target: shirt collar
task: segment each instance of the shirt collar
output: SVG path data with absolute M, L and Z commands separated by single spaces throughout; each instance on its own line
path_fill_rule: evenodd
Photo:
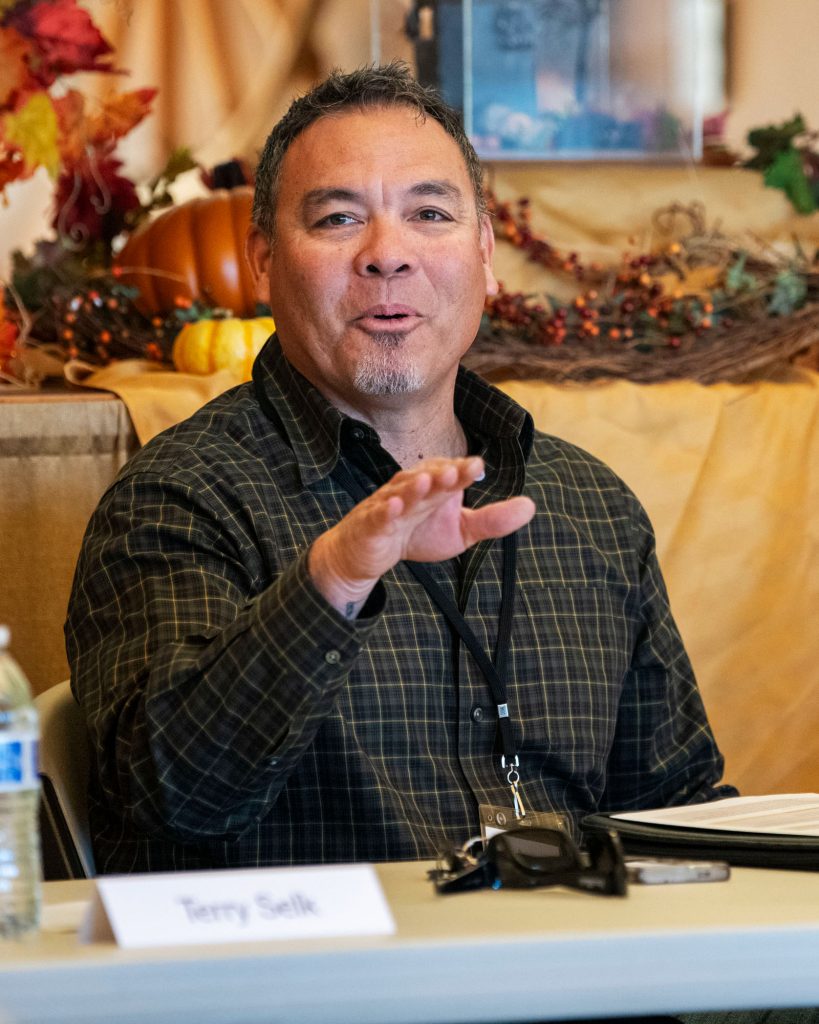
M 333 470 L 340 456 L 342 431 L 355 423 L 369 432 L 372 428 L 349 417 L 334 406 L 286 360 L 275 333 L 265 345 L 254 366 L 254 380 L 259 400 L 266 414 L 276 420 L 291 445 L 303 485 L 308 486 L 328 476 Z M 471 371 L 459 366 L 455 390 L 455 409 L 468 436 L 491 443 L 493 439 L 518 437 L 524 456 L 528 456 L 533 437 L 533 423 L 529 414 L 514 401 Z

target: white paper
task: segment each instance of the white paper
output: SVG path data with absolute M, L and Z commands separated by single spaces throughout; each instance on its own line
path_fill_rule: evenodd
M 123 948 L 134 948 L 342 936 L 392 934 L 396 929 L 373 866 L 365 864 L 350 865 L 171 873 L 105 877 L 96 879 L 96 894 L 83 935 L 89 941 L 106 941 L 113 937 Z
M 730 798 L 711 802 L 657 810 L 616 813 L 614 818 L 645 823 L 712 830 L 733 831 L 779 835 L 810 836 L 819 837 L 819 794 L 805 793 Z

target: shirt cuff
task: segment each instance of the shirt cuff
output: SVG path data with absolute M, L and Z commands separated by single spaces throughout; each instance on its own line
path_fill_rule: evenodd
M 377 583 L 357 617 L 350 620 L 336 610 L 316 588 L 308 569 L 308 552 L 304 551 L 259 598 L 258 610 L 260 622 L 270 644 L 285 661 L 292 659 L 296 675 L 323 689 L 328 683 L 345 676 L 375 627 L 386 603 L 386 590 L 381 580 Z

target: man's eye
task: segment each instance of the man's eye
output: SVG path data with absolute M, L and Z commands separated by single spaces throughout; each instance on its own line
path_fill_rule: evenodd
M 317 226 L 346 226 L 355 223 L 356 219 L 353 215 L 345 213 L 333 213 L 326 216 L 319 221 Z
M 430 208 L 426 208 L 419 211 L 416 215 L 419 220 L 430 222 L 442 222 L 452 220 L 449 216 L 442 211 Z

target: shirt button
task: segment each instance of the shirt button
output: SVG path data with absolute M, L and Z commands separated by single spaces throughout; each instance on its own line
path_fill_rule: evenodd
M 471 711 L 470 716 L 474 722 L 482 722 L 484 718 L 484 709 L 480 706 L 475 706 Z
M 339 651 L 334 649 L 331 649 L 325 653 L 324 658 L 326 663 L 332 665 L 338 665 L 341 661 L 341 655 Z
M 351 436 L 355 441 L 360 442 L 364 441 L 365 437 L 365 431 L 361 428 L 357 427 L 352 429 Z
M 279 757 L 271 757 L 268 762 L 268 766 L 272 768 L 277 766 L 279 763 Z

